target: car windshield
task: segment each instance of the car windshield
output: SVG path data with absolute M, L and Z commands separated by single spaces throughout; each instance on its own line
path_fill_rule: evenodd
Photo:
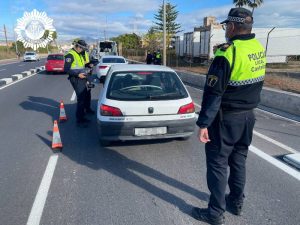
M 35 53 L 29 52 L 30 53 L 25 53 L 25 55 L 35 55 Z
M 151 101 L 160 100 L 174 100 L 189 97 L 185 89 L 178 76 L 173 72 L 167 72 L 157 71 L 153 72 L 147 71 L 135 71 L 133 72 L 119 72 L 113 73 L 109 82 L 107 93 L 107 98 L 109 99 L 133 101 L 143 101 L 147 100 Z
M 105 63 L 125 63 L 125 60 L 122 58 L 103 58 L 102 62 Z
M 47 60 L 64 60 L 64 56 L 62 55 L 48 55 Z

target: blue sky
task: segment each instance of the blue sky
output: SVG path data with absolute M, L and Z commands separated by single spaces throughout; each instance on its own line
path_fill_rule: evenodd
M 16 25 L 17 19 L 22 17 L 25 11 L 30 12 L 34 9 L 46 12 L 48 16 L 54 20 L 53 24 L 56 29 L 60 39 L 68 39 L 76 37 L 87 37 L 99 38 L 116 36 L 120 34 L 135 32 L 139 34 L 143 34 L 149 29 L 152 24 L 154 16 L 158 9 L 158 5 L 162 3 L 162 0 L 89 0 L 85 1 L 79 0 L 66 1 L 62 0 L 58 1 L 52 0 L 1 0 L 0 5 L 0 39 L 4 38 L 3 29 L 3 23 L 7 27 L 9 38 L 13 39 L 13 26 Z M 177 22 L 181 24 L 183 32 L 187 32 L 192 31 L 194 26 L 202 26 L 203 16 L 215 16 L 219 22 L 226 17 L 230 8 L 234 6 L 231 0 L 168 0 L 171 4 L 176 5 L 179 12 Z M 255 10 L 254 17 L 255 27 L 296 27 L 300 28 L 300 0 L 265 0 L 263 6 Z

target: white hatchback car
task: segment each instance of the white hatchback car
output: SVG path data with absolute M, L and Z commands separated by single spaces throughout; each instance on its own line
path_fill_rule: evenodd
M 123 57 L 121 56 L 105 55 L 107 56 L 102 56 L 97 65 L 96 68 L 97 77 L 99 78 L 101 82 L 104 82 L 105 77 L 110 67 L 115 64 L 128 64 L 127 60 Z
M 187 90 L 176 72 L 167 67 L 162 66 L 129 64 L 127 65 L 113 65 L 108 74 L 102 90 L 99 97 L 97 111 L 97 118 L 99 138 L 102 145 L 107 145 L 111 141 L 174 138 L 179 138 L 186 139 L 194 133 L 196 117 L 195 116 L 195 106 Z
M 24 63 L 26 61 L 38 61 L 40 60 L 39 55 L 35 52 L 25 52 L 23 58 Z

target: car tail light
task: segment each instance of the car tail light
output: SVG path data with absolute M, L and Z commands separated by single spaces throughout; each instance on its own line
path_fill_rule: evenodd
M 181 106 L 180 109 L 179 109 L 177 114 L 184 114 L 191 113 L 195 112 L 195 107 L 193 102 L 190 103 L 186 105 Z
M 123 116 L 123 115 L 120 109 L 118 108 L 106 105 L 103 105 L 103 103 L 100 107 L 100 114 L 103 116 Z
M 99 66 L 99 69 L 105 69 L 109 66 Z

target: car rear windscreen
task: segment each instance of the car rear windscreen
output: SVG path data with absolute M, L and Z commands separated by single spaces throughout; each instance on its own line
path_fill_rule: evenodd
M 160 100 L 173 100 L 180 99 L 188 97 L 188 94 L 182 83 L 179 78 L 175 73 L 171 72 L 166 72 L 158 71 L 160 72 L 140 71 L 136 71 L 132 72 L 117 72 L 113 73 L 109 82 L 107 93 L 107 98 L 109 99 L 133 101 L 143 101 L 147 100 L 151 101 Z
M 48 55 L 47 60 L 64 60 L 64 56 L 62 55 Z
M 103 58 L 102 62 L 105 63 L 125 63 L 125 60 L 121 58 Z
M 25 53 L 25 55 L 35 55 L 35 53 L 30 53 L 32 52 L 28 53 Z

